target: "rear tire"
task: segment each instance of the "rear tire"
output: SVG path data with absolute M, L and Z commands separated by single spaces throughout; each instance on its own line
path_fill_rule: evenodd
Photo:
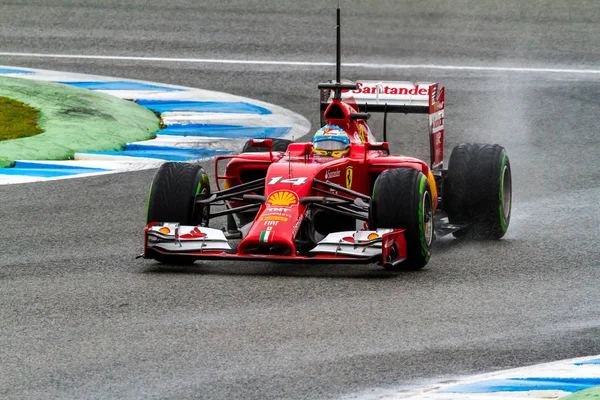
M 149 192 L 146 223 L 155 222 L 178 222 L 182 225 L 198 225 L 207 220 L 209 210 L 208 206 L 200 208 L 194 207 L 195 199 L 197 194 L 209 195 L 210 191 L 210 184 L 205 171 L 200 165 L 186 163 L 168 162 L 161 165 L 154 178 Z M 184 257 L 173 255 L 165 255 L 156 253 L 154 259 L 163 263 L 181 265 L 193 263 L 195 261 Z
M 487 239 L 500 239 L 506 232 L 510 222 L 512 199 L 512 183 L 510 162 L 505 150 L 502 146 L 495 144 L 461 144 L 453 149 L 449 162 L 449 166 L 444 185 L 444 204 L 450 223 L 457 224 L 468 224 L 467 228 L 453 233 L 456 238 Z
M 287 151 L 288 145 L 294 142 L 286 139 L 272 139 L 272 151 L 277 152 L 283 152 Z M 248 141 L 243 145 L 242 153 L 257 152 L 267 152 L 269 151 L 268 147 L 254 147 L 250 146 L 250 141 Z
M 423 269 L 430 259 L 434 228 L 433 200 L 427 177 L 418 170 L 410 168 L 397 168 L 383 171 L 376 180 L 373 192 L 373 198 L 371 210 L 371 229 L 384 228 L 405 229 L 405 237 L 407 249 L 407 256 L 405 261 L 396 266 L 384 265 L 385 269 L 396 270 L 406 269 L 413 270 Z

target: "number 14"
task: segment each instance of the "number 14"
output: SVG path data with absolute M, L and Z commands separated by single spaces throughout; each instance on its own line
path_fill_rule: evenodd
M 280 183 L 289 183 L 295 186 L 299 186 L 302 185 L 307 182 L 307 177 L 302 177 L 285 179 L 284 180 L 282 176 L 276 176 L 278 177 L 273 177 L 269 180 L 268 185 L 272 185 Z

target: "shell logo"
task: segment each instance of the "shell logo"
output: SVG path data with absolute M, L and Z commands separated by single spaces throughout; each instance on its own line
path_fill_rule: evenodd
M 367 236 L 367 239 L 371 241 L 374 240 L 378 239 L 379 237 L 380 236 L 376 233 L 372 233 Z
M 267 200 L 267 204 L 274 206 L 279 206 L 288 207 L 292 205 L 298 204 L 298 199 L 297 195 L 293 192 L 289 191 L 276 191 L 271 194 Z

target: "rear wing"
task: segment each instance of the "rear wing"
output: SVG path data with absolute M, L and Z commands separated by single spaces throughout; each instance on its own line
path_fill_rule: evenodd
M 386 125 L 387 112 L 429 114 L 430 151 L 431 157 L 430 167 L 434 168 L 443 167 L 444 117 L 444 87 L 439 87 L 438 83 L 424 82 L 392 81 L 388 82 L 378 81 L 357 81 L 358 88 L 354 90 L 348 89 L 341 90 L 341 100 L 350 104 L 355 103 L 359 111 L 368 113 L 375 112 L 384 112 L 384 142 L 387 138 Z M 328 89 L 320 89 L 320 108 L 322 112 L 333 102 L 334 90 Z

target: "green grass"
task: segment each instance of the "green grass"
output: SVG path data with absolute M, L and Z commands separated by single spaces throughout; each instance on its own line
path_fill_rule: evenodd
M 11 99 L 7 97 L 0 97 L 0 141 L 22 138 L 37 135 L 44 131 L 38 125 L 38 120 L 40 116 L 40 112 L 34 108 L 16 100 Z
M 566 400 L 600 400 L 600 385 L 595 387 L 584 390 L 576 392 L 570 395 L 565 397 L 561 397 L 561 399 Z

